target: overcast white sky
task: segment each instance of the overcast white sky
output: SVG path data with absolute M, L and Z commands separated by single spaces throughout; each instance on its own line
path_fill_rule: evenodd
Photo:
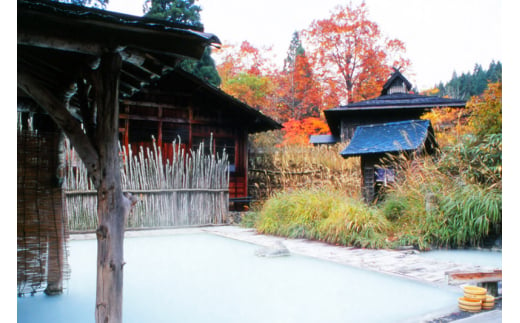
M 420 90 L 433 87 L 436 83 L 448 81 L 455 70 L 458 74 L 471 71 L 477 62 L 486 68 L 492 60 L 503 62 L 502 53 L 502 0 L 366 0 L 371 20 L 377 23 L 386 36 L 404 41 L 407 47 L 406 53 L 412 64 L 408 78 Z M 273 47 L 277 64 L 282 64 L 294 31 L 306 29 L 313 20 L 327 18 L 336 6 L 348 3 L 348 1 L 334 0 L 257 0 L 253 1 L 239 0 L 199 0 L 198 4 L 202 7 L 201 19 L 206 31 L 215 34 L 225 43 L 237 44 L 246 39 L 257 47 Z M 141 15 L 144 0 L 110 0 L 109 10 Z M 351 0 L 355 4 L 359 4 L 362 0 Z

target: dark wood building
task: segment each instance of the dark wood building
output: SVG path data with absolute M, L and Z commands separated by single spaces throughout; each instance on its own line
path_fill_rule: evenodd
M 135 152 L 139 145 L 146 147 L 152 145 L 152 136 L 165 155 L 171 155 L 171 149 L 183 148 L 187 151 L 192 148 L 196 148 L 201 142 L 205 141 L 205 149 L 213 148 L 213 153 L 221 153 L 225 149 L 229 159 L 230 180 L 229 187 L 230 201 L 244 201 L 248 194 L 247 188 L 248 146 L 248 134 L 277 129 L 282 127 L 279 123 L 215 87 L 192 75 L 180 69 L 176 69 L 159 79 L 152 82 L 139 92 L 121 101 L 120 106 L 120 139 L 123 144 L 131 147 Z M 181 147 L 173 147 L 174 140 Z M 213 143 L 209 142 L 212 137 Z
M 396 69 L 384 86 L 379 97 L 338 107 L 324 111 L 325 116 L 330 129 L 333 136 L 337 138 L 343 143 L 351 139 L 357 127 L 363 125 L 402 121 L 407 120 L 420 119 L 423 114 L 434 108 L 441 107 L 448 107 L 461 108 L 465 107 L 466 102 L 462 100 L 443 98 L 435 96 L 428 96 L 410 93 L 413 85 Z
M 351 140 L 346 148 L 340 153 L 344 158 L 355 157 L 361 157 L 362 181 L 362 193 L 365 201 L 370 202 L 374 201 L 383 187 L 394 181 L 395 171 L 391 161 L 384 161 L 389 155 L 406 154 L 409 156 L 418 156 L 435 153 L 437 146 L 433 129 L 429 120 L 407 120 L 403 121 L 359 126 L 357 127 Z
M 379 97 L 323 111 L 332 134 L 324 140 L 328 143 L 332 141 L 349 143 L 341 153 L 344 158 L 355 157 L 361 157 L 362 185 L 363 198 L 369 203 L 375 200 L 381 187 L 392 181 L 395 175 L 395 170 L 389 165 L 385 165 L 384 156 L 406 153 L 410 156 L 434 153 L 437 146 L 433 129 L 429 120 L 421 120 L 422 115 L 434 108 L 465 108 L 466 102 L 461 100 L 422 95 L 411 93 L 412 84 L 396 69 L 384 86 Z M 316 141 L 321 138 L 312 138 Z

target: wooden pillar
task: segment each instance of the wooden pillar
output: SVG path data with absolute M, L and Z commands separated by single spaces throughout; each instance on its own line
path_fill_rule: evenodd
M 361 156 L 362 185 L 362 194 L 364 199 L 366 203 L 373 203 L 375 196 L 375 165 L 378 159 L 371 156 Z
M 52 181 L 49 191 L 50 208 L 53 212 L 49 214 L 48 222 L 49 232 L 47 233 L 48 249 L 47 261 L 48 265 L 47 276 L 47 286 L 44 292 L 48 295 L 57 295 L 63 293 L 63 285 L 65 265 L 65 239 L 67 231 L 66 220 L 66 216 L 63 210 L 63 193 L 61 187 L 61 183 L 64 175 L 62 171 L 59 156 L 63 147 L 60 134 L 56 133 L 52 138 L 46 138 L 51 146 L 50 148 L 52 156 L 51 169 L 55 170 L 52 175 L 55 180 Z
M 240 149 L 241 147 L 240 154 L 240 159 L 237 161 L 244 165 L 244 170 L 243 168 L 244 176 L 244 196 L 248 198 L 248 163 L 249 159 L 248 152 L 248 134 L 247 130 L 243 129 L 241 137 L 243 142 L 242 143 Z M 237 160 L 238 154 L 237 155 L 238 150 L 236 149 L 236 153 L 235 154 Z
M 129 200 L 122 194 L 119 165 L 118 144 L 118 124 L 119 114 L 118 101 L 119 77 L 121 65 L 121 58 L 119 54 L 111 52 L 102 56 L 99 68 L 93 75 L 93 87 L 95 91 L 95 99 L 98 113 L 95 137 L 95 142 L 99 155 L 99 171 L 96 185 L 97 189 L 98 204 L 97 209 L 99 225 L 97 232 L 97 282 L 95 315 L 97 323 L 106 322 L 122 322 L 123 270 L 124 263 L 123 256 L 124 224 L 131 207 Z

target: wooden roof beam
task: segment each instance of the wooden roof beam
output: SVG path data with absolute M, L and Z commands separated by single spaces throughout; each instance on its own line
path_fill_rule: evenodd
M 152 75 L 160 76 L 162 74 L 155 74 L 152 72 L 144 68 L 139 68 L 141 67 L 131 64 L 124 64 L 123 67 L 124 72 L 126 76 L 130 76 L 137 80 L 138 80 L 143 83 L 150 83 L 151 79 L 152 79 Z
M 48 48 L 50 49 L 83 54 L 98 57 L 99 57 L 109 49 L 98 43 L 88 42 L 72 39 L 66 39 L 58 37 L 41 35 L 42 34 L 24 33 L 23 31 L 18 33 L 18 44 L 21 45 L 42 48 Z M 123 61 L 136 66 L 142 66 L 146 61 L 146 56 L 134 50 L 128 50 L 122 46 L 111 49 L 116 52 L 119 52 Z
M 29 26 L 23 26 L 24 28 L 18 31 L 17 40 L 19 45 L 25 45 L 38 47 L 49 48 L 97 56 L 101 55 L 108 50 L 121 51 L 125 48 L 146 48 L 147 51 L 159 53 L 174 58 L 186 57 L 198 59 L 202 54 L 204 50 L 198 39 L 184 35 L 173 36 L 167 32 L 151 33 L 140 32 L 135 34 L 132 38 L 128 38 L 128 33 L 122 33 L 115 31 L 105 30 L 88 26 L 82 27 L 90 30 L 87 37 L 78 38 L 75 31 L 65 31 L 54 28 L 50 30 L 39 30 L 38 26 L 33 27 Z M 135 53 L 121 55 L 124 60 L 138 65 L 141 58 Z M 96 31 L 90 29 L 99 29 L 99 34 L 94 34 Z M 62 27 L 71 29 L 70 24 Z M 98 38 L 100 34 L 103 35 L 103 39 Z M 165 35 L 170 40 L 164 40 Z
M 80 50 L 85 53 L 100 55 L 104 49 L 114 49 L 120 46 L 145 49 L 150 52 L 160 53 L 172 57 L 187 57 L 199 59 L 208 45 L 217 45 L 221 43 L 215 35 L 206 33 L 196 27 L 177 24 L 166 21 L 126 15 L 92 8 L 88 8 L 44 1 L 34 2 L 22 0 L 18 2 L 18 43 L 30 43 L 34 46 L 46 45 L 48 37 L 52 39 L 56 49 L 66 47 L 72 51 Z M 73 47 L 67 46 L 67 42 L 74 45 Z
M 139 92 L 140 88 L 135 87 L 130 84 L 120 80 L 120 93 L 121 93 L 123 97 L 128 97 L 138 92 Z
M 148 82 L 138 78 L 123 69 L 121 72 L 121 82 L 123 82 L 135 88 L 140 88 L 150 83 Z

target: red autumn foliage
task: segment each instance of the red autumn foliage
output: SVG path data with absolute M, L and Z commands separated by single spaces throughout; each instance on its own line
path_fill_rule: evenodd
M 240 46 L 226 45 L 216 54 L 222 57 L 221 63 L 217 65 L 217 69 L 221 78 L 221 89 L 227 93 L 255 108 L 267 115 L 276 119 L 279 118 L 276 95 L 276 83 L 273 79 L 272 68 L 269 61 L 266 57 L 268 52 L 263 52 L 245 40 Z
M 278 106 L 281 111 L 280 115 L 283 121 L 293 119 L 299 120 L 308 117 L 319 117 L 321 111 L 323 107 L 323 101 L 321 85 L 315 80 L 313 72 L 305 54 L 295 56 L 293 67 L 279 74 L 277 78 L 279 103 Z
M 288 57 L 282 70 L 275 68 L 268 58 L 269 51 L 260 50 L 247 41 L 242 42 L 239 46 L 224 46 L 218 55 L 222 57 L 217 67 L 222 82 L 221 87 L 224 91 L 282 123 L 286 129 L 283 144 L 308 144 L 309 136 L 313 134 L 324 134 L 329 132 L 326 122 L 320 119 L 323 111 L 337 106 L 341 103 L 353 102 L 372 98 L 379 95 L 382 87 L 391 73 L 393 67 L 407 68 L 410 62 L 402 56 L 406 48 L 400 40 L 383 38 L 377 24 L 369 20 L 366 6 L 363 2 L 359 7 L 351 5 L 336 8 L 329 19 L 314 21 L 308 29 L 301 33 L 295 33 L 289 47 Z M 300 35 L 304 36 L 304 42 L 300 41 Z M 304 43 L 308 51 L 303 48 Z
M 291 144 L 308 145 L 309 143 L 309 139 L 310 135 L 325 134 L 330 134 L 329 128 L 326 122 L 319 118 L 313 117 L 309 117 L 301 120 L 292 119 L 288 121 L 283 124 L 284 128 L 284 139 L 281 145 L 293 145 Z
M 358 7 L 351 5 L 343 7 L 339 6 L 329 19 L 318 20 L 313 22 L 308 30 L 304 32 L 311 55 L 315 73 L 319 75 L 322 81 L 335 82 L 335 91 L 349 103 L 376 97 L 394 67 L 399 67 L 404 69 L 409 65 L 409 61 L 401 56 L 405 49 L 404 43 L 396 39 L 385 39 L 382 35 L 377 24 L 368 19 L 368 12 L 364 2 Z

